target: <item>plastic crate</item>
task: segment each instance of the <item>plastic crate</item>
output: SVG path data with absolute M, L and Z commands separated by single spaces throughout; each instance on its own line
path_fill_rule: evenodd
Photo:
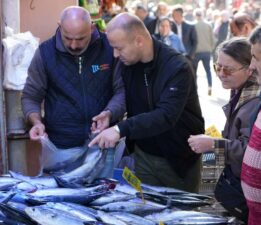
M 214 196 L 214 191 L 216 184 L 216 180 L 202 180 L 200 185 L 199 192 L 201 194 L 207 195 Z
M 231 216 L 228 212 L 220 203 L 216 201 L 213 205 L 209 206 L 206 206 L 200 207 L 200 211 L 206 213 L 217 215 L 226 216 Z
M 222 172 L 224 167 L 222 166 L 203 166 L 201 174 L 202 176 L 202 180 L 212 180 L 217 181 L 220 176 Z

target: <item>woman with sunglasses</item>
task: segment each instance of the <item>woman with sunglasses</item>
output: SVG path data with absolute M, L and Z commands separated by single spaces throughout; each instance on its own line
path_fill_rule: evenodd
M 225 157 L 225 167 L 216 186 L 215 195 L 216 199 L 228 210 L 230 214 L 245 222 L 247 221 L 247 207 L 240 183 L 240 175 L 243 156 L 250 136 L 250 121 L 251 113 L 259 101 L 259 87 L 255 73 L 249 68 L 251 61 L 251 46 L 247 39 L 235 37 L 220 44 L 216 50 L 217 56 L 217 60 L 214 66 L 217 75 L 222 83 L 223 88 L 227 89 L 231 89 L 231 96 L 228 104 L 223 107 L 224 112 L 226 116 L 226 123 L 222 134 L 223 138 L 218 139 L 205 135 L 191 135 L 188 141 L 192 150 L 197 153 L 202 153 L 212 151 L 224 151 Z M 223 186 L 223 180 L 228 181 L 229 188 Z

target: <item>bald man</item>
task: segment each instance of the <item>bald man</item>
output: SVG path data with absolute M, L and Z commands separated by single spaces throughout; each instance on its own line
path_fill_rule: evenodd
M 92 24 L 89 12 L 83 8 L 74 6 L 63 9 L 58 27 L 54 36 L 40 45 L 33 58 L 28 71 L 28 77 L 22 95 L 22 105 L 24 114 L 26 118 L 32 125 L 29 135 L 32 140 L 38 141 L 44 136 L 48 136 L 52 143 L 59 149 L 64 150 L 83 147 L 92 130 L 98 132 L 108 127 L 110 123 L 114 123 L 125 113 L 125 95 L 122 80 L 119 73 L 115 73 L 114 67 L 116 61 L 113 55 L 113 51 L 108 42 L 106 35 L 98 31 Z M 44 101 L 44 119 L 41 115 L 41 105 Z
M 114 126 L 105 130 L 96 137 L 89 145 L 98 144 L 102 148 L 112 147 L 118 142 L 121 137 L 125 137 L 133 143 L 135 152 L 135 172 L 142 182 L 153 185 L 166 186 L 173 187 L 188 191 L 198 192 L 200 177 L 201 160 L 200 156 L 191 151 L 187 143 L 187 139 L 191 133 L 204 132 L 204 120 L 202 116 L 192 71 L 185 58 L 170 47 L 152 38 L 150 34 L 140 19 L 137 17 L 128 13 L 122 13 L 115 17 L 107 26 L 107 35 L 109 42 L 113 48 L 114 54 L 121 61 L 121 69 L 126 91 L 127 113 L 128 118 Z

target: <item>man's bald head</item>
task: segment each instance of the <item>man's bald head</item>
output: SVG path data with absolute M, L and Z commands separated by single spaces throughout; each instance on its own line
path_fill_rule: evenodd
M 114 56 L 119 58 L 125 65 L 132 65 L 140 61 L 144 63 L 151 61 L 153 57 L 153 42 L 150 34 L 146 28 L 141 20 L 136 16 L 132 14 L 126 13 L 121 13 L 112 19 L 109 23 L 106 29 L 108 39 L 110 44 L 114 50 Z
M 76 6 L 69 6 L 62 11 L 60 20 L 61 24 L 65 21 L 68 20 L 72 21 L 73 20 L 80 20 L 87 23 L 91 24 L 91 19 L 90 15 L 88 11 L 82 7 Z
M 91 35 L 92 31 L 91 20 L 90 15 L 88 11 L 81 7 L 75 6 L 71 6 L 64 9 L 61 15 L 61 20 L 59 24 L 60 25 L 61 37 L 64 45 L 67 50 L 67 51 L 73 55 L 80 55 L 87 49 L 89 44 L 91 40 Z
M 110 21 L 107 26 L 106 31 L 108 33 L 109 33 L 117 29 L 120 29 L 130 37 L 133 37 L 133 35 L 137 35 L 137 34 L 141 35 L 150 36 L 150 35 L 145 26 L 143 22 L 136 16 L 132 14 L 125 12 L 127 13 L 123 13 L 119 14 Z

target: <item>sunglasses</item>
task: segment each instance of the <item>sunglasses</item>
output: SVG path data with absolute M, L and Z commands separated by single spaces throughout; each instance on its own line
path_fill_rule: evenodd
M 247 67 L 243 66 L 237 69 L 233 68 L 231 68 L 217 64 L 216 62 L 213 66 L 214 66 L 214 69 L 216 73 L 222 72 L 220 71 L 223 70 L 224 75 L 229 76 L 233 74 L 234 73 L 246 68 Z

